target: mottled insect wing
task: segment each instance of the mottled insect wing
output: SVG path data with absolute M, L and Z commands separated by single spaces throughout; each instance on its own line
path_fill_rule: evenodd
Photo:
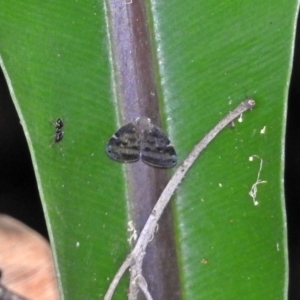
M 176 152 L 174 148 L 170 143 L 170 141 L 166 134 L 158 127 L 152 124 L 151 128 L 145 138 L 142 142 L 141 149 L 141 157 L 142 161 L 152 166 L 156 167 L 165 168 L 169 168 L 175 166 L 177 162 L 177 157 Z
M 128 123 L 120 128 L 110 139 L 107 144 L 106 149 L 107 154 L 113 159 L 118 161 L 127 162 L 133 162 L 139 160 L 140 156 L 140 144 L 137 136 L 136 129 L 134 123 Z

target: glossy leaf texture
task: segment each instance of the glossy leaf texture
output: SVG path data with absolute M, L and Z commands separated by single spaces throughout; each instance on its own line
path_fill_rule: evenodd
M 235 127 L 226 129 L 213 141 L 196 162 L 178 189 L 172 203 L 174 236 L 180 295 L 179 299 L 286 299 L 287 273 L 286 223 L 283 190 L 283 146 L 285 134 L 286 101 L 290 76 L 298 3 L 294 1 L 227 1 L 144 1 L 147 14 L 147 25 L 153 58 L 151 61 L 158 93 L 159 117 L 176 148 L 180 164 L 199 140 L 227 113 L 248 96 L 256 100 L 257 106 L 242 117 L 242 122 L 235 122 Z M 130 181 L 128 167 L 109 159 L 105 152 L 105 144 L 122 122 L 122 107 L 130 104 L 122 102 L 114 56 L 116 44 L 112 40 L 111 26 L 112 12 L 109 2 L 91 1 L 54 1 L 43 2 L 32 0 L 10 2 L 2 0 L 0 14 L 0 46 L 1 66 L 4 71 L 29 144 L 56 262 L 61 288 L 62 299 L 102 299 L 113 276 L 130 249 L 127 228 L 132 208 L 129 197 Z M 64 139 L 59 143 L 53 143 L 55 132 L 54 122 L 58 118 L 64 119 Z M 118 289 L 114 299 L 126 299 L 128 291 L 126 277 Z M 257 185 L 257 206 L 248 193 L 257 179 L 267 182 Z M 129 13 L 136 0 L 124 1 L 124 5 Z M 133 24 L 129 23 L 119 31 L 125 33 L 132 29 Z M 257 156 L 251 163 L 248 157 Z M 258 177 L 261 161 L 263 166 Z

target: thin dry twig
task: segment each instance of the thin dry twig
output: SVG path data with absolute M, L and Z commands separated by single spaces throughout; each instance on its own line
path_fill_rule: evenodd
M 127 257 L 114 277 L 104 298 L 104 300 L 109 300 L 111 299 L 115 289 L 127 268 L 134 265 L 135 274 L 131 274 L 132 278 L 137 278 L 141 276 L 143 259 L 145 255 L 146 248 L 154 233 L 154 231 L 158 221 L 176 189 L 183 179 L 186 173 L 203 150 L 216 136 L 220 131 L 243 113 L 251 109 L 255 106 L 255 101 L 252 99 L 247 99 L 242 102 L 231 112 L 224 117 L 193 149 L 186 159 L 176 171 L 159 198 L 150 215 L 141 233 L 133 250 Z
M 148 289 L 147 283 L 145 279 L 142 275 L 139 275 L 138 278 L 138 285 L 141 290 L 144 294 L 147 300 L 153 300 L 153 299 Z

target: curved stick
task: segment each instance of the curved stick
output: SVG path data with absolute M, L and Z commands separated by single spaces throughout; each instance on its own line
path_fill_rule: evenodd
M 240 103 L 233 111 L 228 114 L 204 137 L 194 148 L 182 164 L 176 171 L 163 191 L 152 211 L 140 235 L 134 248 L 123 263 L 113 279 L 103 300 L 110 300 L 120 279 L 128 267 L 133 264 L 137 264 L 134 269 L 141 270 L 142 262 L 144 260 L 139 257 L 144 257 L 146 248 L 154 233 L 156 225 L 169 201 L 170 201 L 171 197 L 189 169 L 202 151 L 216 136 L 221 130 L 246 111 L 252 109 L 255 105 L 255 101 L 252 99 L 247 99 Z M 142 274 L 135 274 L 134 277 L 141 275 Z

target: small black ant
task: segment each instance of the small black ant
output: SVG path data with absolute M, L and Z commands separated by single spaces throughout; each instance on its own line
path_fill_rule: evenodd
M 64 131 L 62 129 L 64 125 L 63 119 L 59 118 L 54 122 L 55 129 L 55 133 L 54 140 L 52 144 L 54 143 L 58 143 L 61 142 L 64 136 Z

